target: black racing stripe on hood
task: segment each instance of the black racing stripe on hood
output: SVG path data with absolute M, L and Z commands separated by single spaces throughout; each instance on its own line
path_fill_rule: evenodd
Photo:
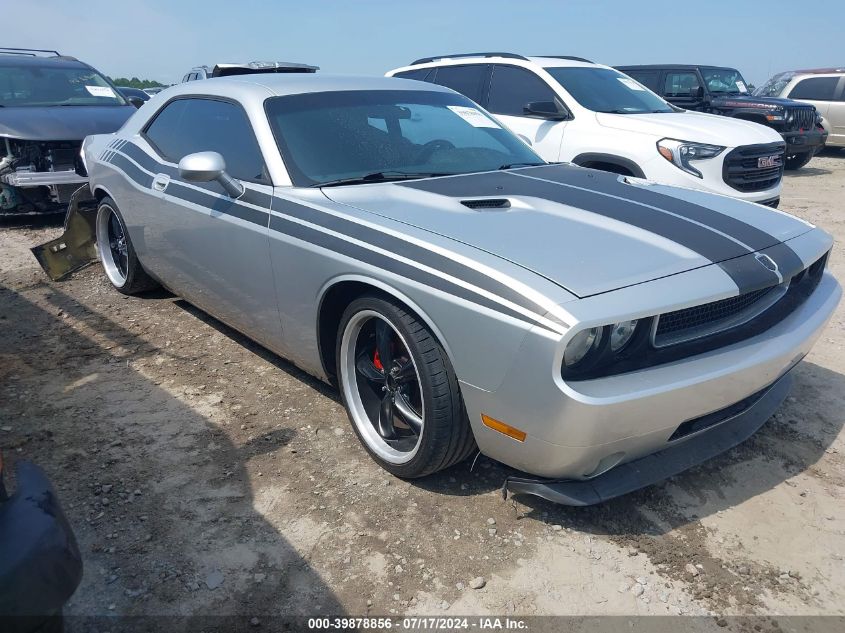
M 462 176 L 393 183 L 397 186 L 407 187 L 456 198 L 494 196 L 518 196 L 535 197 L 574 207 L 631 225 L 661 236 L 688 248 L 715 262 L 744 255 L 750 251 L 734 241 L 703 227 L 667 213 L 618 199 L 605 196 L 595 191 L 569 188 L 548 181 L 516 177 L 503 173 L 482 173 Z
M 533 323 L 545 328 L 542 324 L 472 291 L 442 278 L 395 259 L 311 227 L 275 215 L 270 218 L 270 229 L 371 265 L 452 295 L 460 297 L 469 302 L 483 306 L 495 312 L 506 314 L 517 320 Z
M 483 289 L 514 304 L 539 314 L 544 314 L 548 309 L 535 303 L 506 285 L 470 267 L 414 243 L 329 213 L 294 202 L 284 198 L 274 198 L 273 210 L 328 229 L 378 248 L 383 251 L 403 256 L 417 263 L 439 271 Z M 550 320 L 561 322 L 553 316 L 548 316 Z
M 635 203 L 629 195 L 622 199 L 602 194 L 589 180 L 580 188 L 567 187 L 555 182 L 523 177 L 505 172 L 484 173 L 397 183 L 395 185 L 456 198 L 492 196 L 502 197 L 510 195 L 535 197 L 570 206 L 620 221 L 668 239 L 701 255 L 719 266 L 734 282 L 742 294 L 759 283 L 759 275 L 748 272 L 747 268 L 731 261 L 754 252 L 722 234 L 718 229 L 710 229 L 695 220 L 677 216 L 672 206 L 664 211 Z M 576 170 L 585 176 L 604 177 L 604 173 L 578 168 L 565 168 Z M 769 272 L 770 285 L 777 282 L 777 276 Z M 665 195 L 663 207 L 675 199 Z M 755 265 L 766 271 L 760 263 L 753 261 Z
M 594 189 L 599 193 L 621 197 L 635 202 L 660 208 L 702 224 L 732 237 L 749 246 L 756 252 L 779 242 L 777 238 L 762 230 L 727 214 L 644 187 L 625 183 L 618 175 L 594 170 L 586 171 L 582 168 L 559 165 L 551 165 L 512 171 L 511 174 L 527 177 L 543 178 L 557 182 L 563 185 L 586 187 Z

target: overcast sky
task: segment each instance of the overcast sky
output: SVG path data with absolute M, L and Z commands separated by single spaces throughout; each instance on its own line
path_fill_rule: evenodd
M 55 49 L 88 62 L 110 76 L 135 76 L 173 84 L 192 66 L 234 61 L 267 60 L 303 62 L 319 65 L 323 71 L 350 74 L 379 74 L 423 56 L 470 51 L 510 51 L 526 54 L 571 54 L 608 64 L 661 63 L 694 63 L 728 65 L 741 69 L 747 81 L 758 85 L 775 72 L 798 68 L 845 65 L 845 0 L 706 0 L 695 2 L 651 0 L 510 0 L 404 0 L 218 1 L 214 0 L 3 0 L 4 43 L 9 46 Z

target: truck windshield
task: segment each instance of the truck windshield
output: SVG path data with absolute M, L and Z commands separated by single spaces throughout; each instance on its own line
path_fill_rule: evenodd
M 755 89 L 753 94 L 756 96 L 771 97 L 778 97 L 786 87 L 794 76 L 796 73 L 788 72 L 775 75 L 771 78 L 763 85 Z
M 710 93 L 744 95 L 749 94 L 746 82 L 738 70 L 727 68 L 700 68 L 704 80 L 706 88 Z
M 0 64 L 0 105 L 7 107 L 24 106 L 84 106 L 91 105 L 122 106 L 128 104 L 123 98 L 104 77 L 92 69 L 83 67 L 67 67 L 47 64 L 41 65 L 17 64 Z
M 583 107 L 596 112 L 624 114 L 667 113 L 679 111 L 644 86 L 630 77 L 612 69 L 589 67 L 549 67 L 544 68 Z
M 268 119 L 294 186 L 315 186 L 353 184 L 497 170 L 514 166 L 545 164 L 527 145 L 465 97 L 455 93 L 418 90 L 355 90 L 307 93 L 270 98 L 264 103 Z

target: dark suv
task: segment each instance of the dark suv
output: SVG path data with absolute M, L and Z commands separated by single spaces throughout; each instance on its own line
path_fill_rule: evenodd
M 785 168 L 794 170 L 803 167 L 824 145 L 827 134 L 821 126 L 821 119 L 812 105 L 788 99 L 768 97 L 752 96 L 740 72 L 734 68 L 694 65 L 667 65 L 616 66 L 617 70 L 625 73 L 658 94 L 671 103 L 684 109 L 712 113 L 756 122 L 772 128 L 779 132 L 786 143 Z

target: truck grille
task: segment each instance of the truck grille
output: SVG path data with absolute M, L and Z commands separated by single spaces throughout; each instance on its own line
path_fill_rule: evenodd
M 807 130 L 812 130 L 815 125 L 815 107 L 791 107 L 786 109 L 786 120 L 785 125 L 786 131 Z
M 726 155 L 723 165 L 723 179 L 730 187 L 743 192 L 755 192 L 770 189 L 778 185 L 783 175 L 783 159 L 785 151 L 785 143 L 777 143 L 745 146 L 734 149 Z M 764 159 L 774 157 L 774 166 L 760 166 L 760 159 Z

